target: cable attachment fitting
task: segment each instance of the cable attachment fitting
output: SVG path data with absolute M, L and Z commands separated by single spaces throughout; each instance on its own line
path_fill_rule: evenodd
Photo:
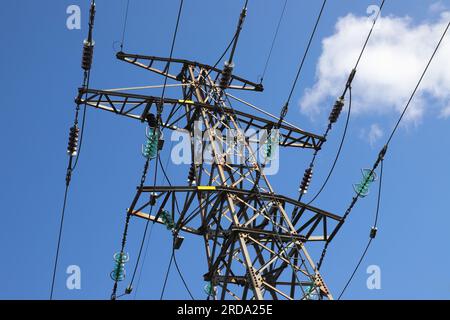
M 94 24 L 96 9 L 95 1 L 93 0 L 91 2 L 90 10 L 90 14 L 89 25 L 90 31 L 93 28 Z
M 380 152 L 379 151 L 378 159 L 379 161 L 383 161 L 387 151 L 388 145 L 384 145 Z
M 337 99 L 329 116 L 329 120 L 330 124 L 336 123 L 342 111 L 344 104 L 344 97 L 341 97 Z
M 373 239 L 376 237 L 377 231 L 378 230 L 377 227 L 373 226 L 371 229 L 370 234 L 370 238 Z
M 311 167 L 306 169 L 303 177 L 299 191 L 302 194 L 308 193 L 307 192 L 312 179 L 313 172 Z
M 71 158 L 77 155 L 78 150 L 79 134 L 80 130 L 78 126 L 76 124 L 70 128 L 69 136 L 69 140 L 67 150 L 67 152 Z
M 156 116 L 152 113 L 148 113 L 145 118 L 148 124 L 148 126 L 152 128 L 156 128 L 157 126 L 157 121 Z
M 184 240 L 184 237 L 181 236 L 177 234 L 174 234 L 173 242 L 173 246 L 174 250 L 178 250 L 180 249 L 182 244 Z
M 280 122 L 282 122 L 286 116 L 288 112 L 288 102 L 286 102 L 286 103 L 283 107 L 280 114 Z
M 356 74 L 356 69 L 352 69 L 352 70 L 347 81 L 346 86 L 347 89 L 351 87 L 352 82 Z

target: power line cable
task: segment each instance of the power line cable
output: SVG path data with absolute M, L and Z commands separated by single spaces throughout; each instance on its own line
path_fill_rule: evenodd
M 324 0 L 318 15 L 313 29 L 308 42 L 307 46 L 303 55 L 296 74 L 295 78 L 293 82 L 287 99 L 284 105 L 281 110 L 279 119 L 275 129 L 278 129 L 286 116 L 288 112 L 288 108 L 294 91 L 300 76 L 305 61 L 307 56 L 315 34 L 324 10 L 327 0 Z
M 235 51 L 236 47 L 237 40 L 238 38 L 239 32 L 241 29 L 242 23 L 244 18 L 245 18 L 246 9 L 247 1 L 242 12 L 240 19 L 237 30 L 234 37 L 233 36 L 234 41 L 233 44 L 233 49 L 229 59 L 228 63 L 231 64 L 233 55 Z M 280 235 L 279 235 L 277 230 L 275 229 L 276 232 L 278 236 L 280 243 L 282 243 L 282 241 Z M 166 278 L 163 290 L 164 291 L 167 280 L 167 275 L 166 273 Z M 227 48 L 227 49 L 223 55 L 224 56 L 226 52 L 227 52 L 230 46 L 230 44 Z M 219 100 L 221 100 L 220 98 L 221 94 L 219 92 L 218 97 L 219 95 Z M 304 265 L 304 261 L 302 257 L 301 258 Z M 276 224 L 277 223 L 272 220 L 272 222 Z M 222 57 L 218 60 L 220 61 L 223 57 Z M 169 262 L 169 269 L 171 264 Z M 292 266 L 291 262 L 288 264 Z M 297 275 L 295 272 L 295 276 L 297 277 Z M 222 107 L 220 104 L 219 102 L 219 106 Z M 263 205 L 265 205 L 264 202 Z
M 190 289 L 189 288 L 180 268 L 176 259 L 176 254 L 174 249 L 173 252 L 173 258 L 177 272 L 179 275 L 182 281 L 184 286 L 192 300 L 196 300 L 195 299 Z
M 56 273 L 58 262 L 60 247 L 63 229 L 64 220 L 66 207 L 69 184 L 66 184 L 64 198 L 62 212 L 60 222 L 59 233 L 58 237 L 56 253 L 53 271 L 50 298 L 51 301 L 53 298 L 53 294 L 55 281 Z
M 233 50 L 228 61 L 228 65 L 232 65 L 232 59 L 234 51 L 237 41 L 239 33 L 242 27 L 243 22 L 246 15 L 247 5 L 247 1 L 246 1 L 240 17 L 236 34 L 236 39 L 234 43 Z M 262 201 L 262 197 L 261 193 L 259 189 L 259 184 L 258 179 L 254 179 L 253 172 L 250 172 L 250 176 L 251 176 L 254 182 L 254 190 L 256 190 L 257 195 L 258 199 L 264 208 L 264 210 L 268 212 L 266 204 Z M 283 252 L 286 248 L 283 244 L 281 237 L 276 228 L 275 225 L 281 228 L 277 223 L 268 217 L 267 218 L 271 221 L 274 226 L 274 230 L 276 234 L 277 239 L 280 243 L 280 248 L 283 247 Z M 217 93 L 217 101 L 218 105 L 222 110 L 223 113 L 225 113 L 222 104 L 223 103 L 222 96 L 224 88 Z M 232 106 L 230 101 L 226 95 L 225 96 L 230 105 L 230 109 L 232 112 L 232 114 L 236 120 L 239 128 L 241 127 L 239 119 L 236 114 L 234 109 Z M 289 260 L 289 264 L 293 269 L 293 273 L 299 282 L 298 276 L 292 263 Z M 302 263 L 306 267 L 304 259 L 300 256 Z M 293 241 L 294 245 L 298 246 L 295 241 Z M 280 119 L 280 124 L 284 119 Z M 248 158 L 244 161 L 248 162 Z M 276 255 L 280 257 L 280 253 Z M 219 90 L 216 87 L 215 90 Z
M 127 0 L 126 8 L 125 13 L 124 23 L 123 27 L 121 43 L 120 48 L 121 51 L 123 51 L 125 38 L 126 33 L 126 29 L 127 25 L 128 17 L 129 8 L 130 0 Z
M 120 255 L 121 259 L 125 253 L 125 249 L 127 238 L 129 222 L 131 217 L 131 213 L 130 208 L 127 212 L 126 217 L 124 229 L 122 237 Z M 142 190 L 144 184 L 146 179 L 150 162 L 150 158 L 147 158 L 145 162 L 143 172 L 141 178 L 139 189 Z M 117 291 L 119 279 L 117 275 L 114 279 L 114 283 L 111 296 L 111 300 L 117 300 Z M 131 293 L 132 285 L 127 288 L 126 293 Z M 157 165 L 155 171 L 155 176 L 157 172 Z M 133 279 L 135 274 L 136 270 L 134 270 Z M 147 227 L 144 234 L 146 236 Z M 138 259 L 141 258 L 139 254 Z M 141 251 L 142 249 L 142 243 L 141 245 Z M 137 261 L 136 267 L 138 263 Z M 119 271 L 116 272 L 119 273 Z
M 180 0 L 180 3 L 178 11 L 175 29 L 172 40 L 169 58 L 168 68 L 171 68 L 170 67 L 170 61 L 172 58 L 177 35 L 178 33 L 179 24 L 181 16 L 184 0 Z M 166 73 L 165 77 L 164 84 L 162 91 L 161 100 L 161 104 L 164 99 L 167 83 L 168 77 Z M 170 70 L 168 69 L 167 74 Z
M 386 144 L 388 145 L 391 141 L 396 131 L 406 112 L 409 107 L 411 102 L 415 95 L 428 69 L 445 36 L 449 28 L 450 24 L 450 22 L 449 22 L 446 27 L 436 47 L 421 76 L 408 101 L 397 122 L 389 137 L 389 138 Z
M 437 44 L 420 77 L 404 108 L 385 145 L 384 145 L 372 167 L 369 176 L 373 175 L 374 172 L 383 161 L 389 145 L 396 131 L 412 101 L 422 81 L 441 44 L 447 33 L 450 26 L 450 21 L 449 21 Z M 324 259 L 330 242 L 334 237 L 340 229 L 345 222 L 348 216 L 357 202 L 361 195 L 361 192 L 358 192 L 352 199 L 352 200 L 344 215 L 334 231 L 325 244 L 325 246 L 322 252 L 320 260 L 318 264 L 318 269 L 322 264 Z M 366 179 L 363 186 L 367 183 Z
M 178 264 L 176 259 L 175 248 L 173 248 L 173 259 L 178 273 L 184 285 L 192 300 L 196 300 L 195 299 L 192 294 L 182 273 L 181 269 Z M 160 159 L 159 158 L 160 165 L 163 172 L 163 174 L 169 186 L 173 186 L 168 175 L 165 168 L 164 168 Z M 178 212 L 179 215 L 181 215 L 178 204 L 175 194 L 174 195 L 176 208 Z M 177 229 L 174 233 L 174 238 L 178 232 L 178 230 Z
M 268 66 L 271 58 L 274 47 L 279 31 L 285 12 L 287 5 L 288 0 L 285 0 L 279 19 L 277 25 L 272 41 L 270 48 L 265 64 L 262 75 L 261 74 L 260 83 L 262 83 L 263 82 Z
M 144 257 L 138 276 L 135 290 L 134 291 L 134 299 L 136 299 L 137 293 L 138 292 L 142 274 L 142 272 L 144 268 L 147 256 L 148 248 L 150 243 L 153 230 L 155 224 L 153 222 L 150 227 L 150 229 L 148 237 L 146 241 L 146 245 L 144 253 Z M 133 271 L 133 279 L 134 277 L 138 267 L 138 260 Z M 130 286 L 132 285 L 131 281 Z M 144 234 L 146 233 L 144 230 Z M 147 228 L 147 223 L 146 226 Z M 145 235 L 144 238 L 145 240 Z
M 352 280 L 364 258 L 371 245 L 372 241 L 375 239 L 375 235 L 373 232 L 373 230 L 377 231 L 377 226 L 379 214 L 381 194 L 382 190 L 383 165 L 383 160 L 381 161 L 380 170 L 379 186 L 378 190 L 377 203 L 374 222 L 368 242 L 359 260 L 346 284 L 342 290 L 338 298 L 339 301 L 343 295 L 350 284 Z
M 63 205 L 61 213 L 60 224 L 58 234 L 57 246 L 55 255 L 50 294 L 50 300 L 52 300 L 53 296 L 60 249 L 62 239 L 64 222 L 69 186 L 71 181 L 72 175 L 78 161 L 79 153 L 81 149 L 81 139 L 80 144 L 78 143 L 79 135 L 78 121 L 80 108 L 80 103 L 77 101 L 73 127 L 70 128 L 69 141 L 67 151 L 69 155 L 68 165 L 66 170 L 65 187 Z M 90 73 L 92 64 L 94 47 L 93 36 L 93 31 L 96 8 L 95 0 L 91 1 L 89 16 L 89 28 L 88 37 L 84 42 L 83 46 L 82 69 L 84 70 L 83 77 L 83 88 L 89 88 Z M 86 111 L 86 104 L 84 107 L 82 125 L 82 134 L 84 130 Z M 73 158 L 76 156 L 75 164 L 73 164 Z
M 148 250 L 151 239 L 152 233 L 155 223 L 152 223 L 148 238 L 146 241 L 146 245 L 144 253 L 144 257 L 141 268 L 140 269 L 137 281 L 136 288 L 134 292 L 134 299 L 136 299 L 137 293 L 139 289 L 140 279 L 141 281 L 142 272 L 144 268 L 147 257 Z M 164 173 L 168 166 L 170 158 L 170 156 L 167 157 L 166 165 L 166 169 L 165 170 L 161 161 L 161 157 L 158 158 L 159 163 Z M 169 149 L 170 151 L 173 143 L 173 142 L 172 140 Z M 135 269 L 137 268 L 137 264 L 136 263 Z M 162 178 L 160 179 L 161 183 L 162 183 Z M 133 272 L 133 276 L 134 278 L 134 274 Z
M 344 104 L 344 98 L 347 92 L 351 87 L 352 83 L 357 71 L 357 69 L 371 37 L 376 23 L 379 19 L 380 15 L 386 0 L 382 0 L 377 14 L 372 23 L 371 27 L 356 61 L 355 65 L 350 74 L 347 80 L 345 87 L 341 96 L 336 102 L 330 114 L 328 125 L 323 136 L 325 142 L 334 124 L 338 119 Z M 309 165 L 304 174 L 303 180 L 300 187 L 298 201 L 301 201 L 308 188 L 312 178 L 312 173 L 318 153 L 322 149 L 316 149 Z M 329 180 L 333 172 L 340 155 L 347 130 L 345 127 L 341 140 L 341 144 L 338 149 L 334 162 L 325 181 L 320 188 L 320 192 L 322 192 Z M 350 111 L 347 117 L 348 120 L 350 116 Z M 345 126 L 347 127 L 348 123 L 347 121 Z M 313 199 L 317 198 L 317 196 Z
M 217 60 L 212 68 L 213 69 L 217 67 L 217 66 L 224 57 L 232 45 L 237 36 L 237 33 L 235 33 L 232 39 L 229 43 L 226 48 L 221 55 Z M 174 35 L 171 48 L 170 56 L 169 61 L 172 57 L 174 47 L 174 43 L 176 38 L 176 35 L 178 28 L 182 5 L 183 1 L 181 1 L 177 19 L 177 21 Z M 167 75 L 164 82 L 161 100 L 162 102 L 164 97 L 165 91 L 166 86 L 167 88 L 167 77 L 168 79 Z M 167 175 L 166 171 L 163 166 L 161 162 L 160 165 L 165 177 L 170 185 L 170 181 Z M 137 267 L 137 263 L 133 273 L 133 280 L 135 275 Z M 180 277 L 182 278 L 182 279 L 185 284 L 184 278 L 179 270 Z M 176 201 L 176 205 L 178 212 L 179 210 L 178 205 L 178 201 Z M 189 294 L 190 292 L 186 285 L 186 289 L 188 290 Z M 161 161 L 159 157 L 157 161 Z M 140 277 L 139 275 L 138 283 L 139 285 L 139 281 Z M 170 60 L 169 62 L 169 68 L 170 66 Z M 165 284 L 164 287 L 163 292 L 165 289 Z M 170 262 L 169 267 L 169 269 L 171 264 Z M 144 231 L 144 235 L 145 233 L 147 231 Z M 179 269 L 177 265 L 177 270 Z M 147 224 L 148 226 L 148 222 L 147 220 Z M 165 283 L 167 280 L 166 278 Z M 210 72 L 212 71 L 211 69 Z M 142 248 L 142 243 L 141 246 Z
M 306 51 L 301 63 L 295 80 L 286 104 L 283 108 L 278 125 L 280 125 L 287 113 L 288 105 L 300 73 L 309 47 L 323 11 L 326 1 L 323 3 Z M 383 0 L 380 6 L 380 9 L 373 23 L 354 68 L 351 73 L 345 87 L 344 92 L 340 100 L 342 101 L 345 94 L 348 89 L 351 89 L 351 83 L 356 72 L 356 68 L 359 63 L 367 45 L 369 39 L 371 35 L 375 24 L 380 14 L 381 10 L 384 5 L 385 0 Z M 316 149 L 313 155 L 313 157 L 308 169 L 305 171 L 305 175 L 300 188 L 300 195 L 298 201 L 301 201 L 302 196 L 305 192 L 304 186 L 307 188 L 310 182 L 312 174 L 312 169 L 319 150 Z M 348 112 L 346 123 L 340 145 L 334 162 L 326 180 L 320 190 L 320 193 L 322 191 L 329 179 L 333 171 L 339 157 L 345 138 L 348 126 L 351 108 L 349 106 L 349 114 Z M 340 108 L 336 114 L 336 104 L 330 116 L 330 122 L 324 135 L 325 140 L 332 126 L 332 123 L 336 122 L 338 116 L 342 108 L 343 103 L 338 105 Z M 293 220 L 295 224 L 299 217 L 297 216 Z M 315 199 L 319 195 L 316 195 Z
M 324 0 L 321 7 L 320 11 L 315 23 L 313 30 L 311 34 L 306 48 L 304 54 L 302 58 L 295 78 L 290 91 L 289 94 L 286 104 L 289 104 L 296 86 L 300 75 L 303 68 L 303 66 L 311 46 L 315 34 L 324 10 L 327 0 Z
M 145 241 L 147 238 L 148 229 L 150 220 L 147 220 L 145 226 L 140 245 L 137 258 L 130 283 L 128 287 L 130 292 L 133 288 L 133 285 L 134 281 L 141 257 L 143 248 L 145 243 Z M 155 161 L 154 183 L 155 186 L 158 172 L 158 163 L 159 162 Z M 150 228 L 149 237 L 148 241 L 150 241 L 151 236 L 153 229 L 154 221 Z M 152 213 L 154 207 L 152 203 L 151 204 L 150 208 L 149 217 Z M 143 185 L 145 181 L 145 179 L 141 181 L 140 189 L 144 188 L 143 187 Z M 141 269 L 144 266 L 142 265 Z
M 180 23 L 184 0 L 180 0 L 180 2 L 177 15 L 175 28 L 172 39 L 171 44 L 169 59 L 167 69 L 167 74 L 170 70 L 170 65 L 179 28 L 179 23 Z M 145 242 L 147 235 L 148 228 L 150 220 L 147 220 L 141 242 L 137 260 L 135 266 L 131 282 L 126 290 L 131 293 L 133 283 L 139 264 Z M 158 108 L 157 115 L 157 131 L 161 131 L 161 116 L 163 103 L 167 84 L 168 77 L 166 73 L 164 80 L 160 101 L 157 107 Z M 157 180 L 157 175 L 160 156 L 160 152 L 158 150 L 156 157 L 155 166 L 154 183 L 153 187 L 155 188 Z M 151 204 L 150 215 L 152 211 L 154 204 Z M 141 180 L 141 189 L 143 186 L 144 181 Z M 154 220 L 152 226 L 156 223 Z M 113 297 L 115 294 L 113 291 Z M 146 164 L 149 160 L 148 158 Z
M 163 285 L 162 290 L 160 296 L 160 300 L 162 300 L 164 295 L 168 279 L 169 274 L 171 269 L 172 263 L 174 259 L 174 253 L 172 250 L 172 252 L 168 266 L 166 271 Z
M 327 176 L 322 185 L 319 189 L 318 191 L 307 204 L 307 205 L 311 205 L 319 196 L 326 186 L 332 174 L 340 156 L 346 137 L 348 127 L 352 108 L 352 95 L 351 86 L 349 89 L 349 106 L 346 120 L 341 140 L 335 157 L 332 165 L 329 171 Z

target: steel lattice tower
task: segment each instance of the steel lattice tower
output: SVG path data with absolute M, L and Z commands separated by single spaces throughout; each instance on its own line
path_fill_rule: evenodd
M 324 141 L 323 137 L 306 132 L 288 124 L 276 122 L 231 108 L 225 100 L 227 90 L 242 90 L 263 91 L 262 86 L 231 74 L 225 89 L 218 80 L 223 74 L 223 70 L 193 61 L 129 54 L 119 52 L 116 57 L 123 61 L 182 83 L 182 99 L 163 98 L 122 92 L 80 88 L 76 102 L 145 122 L 149 114 L 161 111 L 162 129 L 186 131 L 193 140 L 196 127 L 200 123 L 215 160 L 211 163 L 202 162 L 191 165 L 195 177 L 187 186 L 146 186 L 138 189 L 128 212 L 133 216 L 163 224 L 161 213 L 164 209 L 170 212 L 175 225 L 174 229 L 203 237 L 207 261 L 207 271 L 203 278 L 212 285 L 212 298 L 217 299 L 233 298 L 238 299 L 288 299 L 333 298 L 306 248 L 309 242 L 330 240 L 341 217 L 275 193 L 264 171 L 264 163 L 259 162 L 250 142 L 252 137 L 245 137 L 245 132 L 249 129 L 259 132 L 279 127 L 279 146 L 308 149 L 320 149 Z M 230 142 L 223 138 L 230 129 L 236 131 L 236 138 Z M 245 160 L 239 164 L 233 164 L 226 160 L 237 157 Z M 153 205 L 155 216 L 142 212 Z M 194 143 L 192 143 L 192 156 L 196 152 Z M 169 65 L 175 72 L 168 73 Z

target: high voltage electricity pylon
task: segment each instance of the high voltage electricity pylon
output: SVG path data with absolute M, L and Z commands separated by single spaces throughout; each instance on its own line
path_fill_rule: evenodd
M 423 78 L 450 26 L 448 23 L 399 119 L 371 169 L 363 169 L 363 181 L 353 186 L 356 194 L 342 217 L 310 205 L 325 187 L 338 159 L 345 136 L 351 109 L 351 87 L 357 68 L 379 16 L 375 18 L 356 63 L 349 76 L 343 93 L 333 106 L 326 131 L 322 136 L 310 133 L 284 121 L 290 100 L 326 3 L 324 0 L 288 98 L 278 118 L 229 93 L 230 90 L 263 92 L 263 86 L 233 74 L 235 52 L 247 10 L 247 0 L 241 13 L 236 33 L 224 53 L 214 66 L 172 57 L 183 4 L 181 0 L 169 58 L 124 53 L 122 38 L 121 51 L 116 55 L 119 60 L 164 77 L 164 85 L 106 90 L 93 89 L 88 86 L 94 49 L 93 32 L 95 12 L 95 1 L 91 0 L 88 39 L 84 42 L 82 65 L 84 71 L 83 84 L 78 91 L 74 124 L 70 130 L 68 150 L 69 160 L 66 177 L 66 187 L 54 267 L 50 299 L 53 295 L 68 189 L 79 156 L 87 106 L 128 117 L 146 125 L 146 142 L 141 151 L 146 160 L 140 184 L 127 212 L 120 252 L 114 254 L 115 266 L 110 276 L 114 281 L 112 300 L 117 298 L 118 282 L 125 280 L 125 263 L 131 259 L 125 249 L 129 224 L 132 217 L 144 219 L 147 223 L 130 285 L 125 290 L 125 294 L 130 294 L 144 243 L 149 222 L 163 225 L 173 233 L 173 249 L 166 280 L 173 260 L 189 294 L 193 297 L 181 273 L 175 257 L 175 251 L 182 249 L 183 233 L 203 237 L 206 263 L 203 279 L 206 283 L 204 290 L 209 299 L 261 300 L 266 299 L 333 299 L 319 271 L 330 243 L 341 228 L 358 200 L 368 194 L 369 185 L 375 181 L 377 166 L 382 166 L 387 149 Z M 301 183 L 297 200 L 276 193 L 270 183 L 266 171 L 281 148 L 295 148 L 313 151 L 313 156 Z M 328 176 L 315 196 L 306 204 L 301 201 L 308 188 L 317 155 L 342 110 L 347 90 L 350 97 L 347 119 L 341 143 Z M 163 131 L 180 131 L 189 136 L 190 144 L 191 164 L 186 185 L 173 185 L 161 163 L 160 153 L 164 148 Z M 376 234 L 381 190 L 381 171 L 375 222 L 370 233 L 370 239 L 362 256 L 338 299 L 344 293 Z M 266 118 L 234 109 L 229 97 L 272 117 Z M 129 93 L 131 89 L 153 88 L 163 88 L 161 97 Z M 313 242 L 325 244 L 319 259 L 314 259 L 307 251 Z M 181 96 L 174 98 L 165 97 L 167 86 L 181 87 Z M 155 163 L 154 186 L 145 185 L 151 161 Z M 163 170 L 168 186 L 156 186 L 158 167 Z M 229 50 L 230 54 L 222 70 L 216 67 Z M 77 127 L 80 106 L 84 106 L 81 130 Z M 203 161 L 209 155 L 213 161 Z M 168 85 L 168 79 L 177 83 Z M 380 10 L 386 2 L 382 0 Z
M 212 164 L 204 163 L 194 164 L 190 186 L 145 186 L 138 190 L 129 210 L 130 215 L 164 224 L 161 212 L 169 211 L 176 230 L 202 236 L 205 242 L 208 270 L 204 279 L 223 290 L 216 295 L 223 299 L 226 293 L 242 299 L 263 298 L 266 292 L 273 297 L 298 298 L 308 297 L 314 291 L 321 296 L 332 298 L 305 246 L 311 241 L 326 241 L 332 229 L 340 220 L 338 216 L 275 193 L 247 139 L 240 139 L 245 149 L 239 150 L 233 145 L 229 145 L 216 133 L 234 129 L 237 137 L 244 137 L 245 131 L 239 124 L 244 124 L 246 129 L 265 130 L 277 126 L 276 122 L 231 108 L 219 97 L 227 89 L 263 91 L 259 85 L 233 75 L 224 90 L 213 79 L 219 77 L 223 71 L 207 65 L 190 61 L 128 54 L 122 52 L 117 54 L 118 59 L 185 84 L 181 99 L 163 98 L 162 127 L 173 130 L 181 128 L 193 138 L 197 120 L 203 124 L 208 144 L 212 147 L 215 160 Z M 156 114 L 161 101 L 159 97 L 81 88 L 77 99 L 80 103 L 145 122 Z M 298 129 L 285 123 L 279 127 L 280 146 L 308 149 L 319 149 L 323 142 L 322 137 Z M 155 201 L 157 208 L 153 217 L 142 212 Z M 237 164 L 228 163 L 227 159 L 237 158 L 248 157 L 247 163 Z M 179 71 L 168 75 L 166 70 L 169 61 Z M 176 212 L 176 197 L 186 199 L 181 205 L 180 212 Z M 291 217 L 300 217 L 296 225 L 292 224 Z M 216 147 L 218 143 L 225 146 L 223 152 Z M 192 143 L 192 156 L 196 152 Z
M 118 52 L 117 59 L 180 83 L 183 96 L 176 98 L 160 97 L 81 87 L 76 101 L 78 105 L 85 105 L 135 119 L 149 126 L 149 142 L 143 153 L 153 159 L 163 145 L 159 142 L 163 130 L 181 130 L 195 140 L 196 130 L 200 130 L 211 150 L 214 161 L 210 163 L 195 161 L 196 143 L 191 144 L 192 163 L 187 186 L 143 186 L 138 188 L 127 215 L 149 220 L 164 225 L 174 233 L 174 249 L 180 249 L 183 238 L 178 234 L 187 233 L 203 237 L 206 256 L 205 290 L 211 299 L 235 298 L 240 299 L 332 299 L 331 295 L 307 249 L 309 242 L 326 242 L 341 220 L 339 216 L 276 193 L 264 171 L 268 160 L 259 160 L 257 154 L 262 151 L 269 158 L 273 148 L 280 147 L 319 150 L 326 139 L 321 136 L 304 131 L 281 120 L 271 120 L 235 109 L 230 105 L 226 94 L 228 90 L 264 91 L 262 85 L 244 79 L 233 74 L 233 57 L 246 9 L 243 9 L 230 56 L 223 69 L 187 60 L 140 55 Z M 122 279 L 123 260 L 119 253 L 116 257 L 117 266 L 112 276 L 118 281 Z M 255 150 L 252 144 L 257 134 L 262 133 L 262 144 Z M 149 207 L 154 207 L 154 215 L 143 212 Z M 246 132 L 252 128 L 256 134 L 246 138 Z M 225 139 L 227 132 L 234 132 L 234 139 Z M 233 163 L 230 159 L 241 160 Z

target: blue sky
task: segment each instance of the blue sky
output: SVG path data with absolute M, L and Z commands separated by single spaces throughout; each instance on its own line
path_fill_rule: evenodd
M 5 44 L 0 54 L 1 84 L 3 95 L 0 143 L 2 150 L 0 160 L 0 201 L 2 205 L 2 230 L 0 234 L 0 248 L 6 258 L 0 267 L 3 277 L 0 299 L 47 299 L 49 295 L 67 162 L 66 149 L 68 130 L 73 120 L 74 98 L 82 79 L 80 64 L 81 44 L 87 33 L 88 1 L 5 1 L 0 12 L 1 41 Z M 402 126 L 392 143 L 385 162 L 385 173 L 378 235 L 345 297 L 351 299 L 448 299 L 450 290 L 448 244 L 450 240 L 448 206 L 448 178 L 450 174 L 449 119 L 442 115 L 449 102 L 448 96 L 430 91 L 421 94 L 423 114 Z M 96 110 L 89 110 L 82 154 L 71 185 L 55 293 L 57 299 L 108 299 L 113 285 L 109 275 L 113 267 L 112 254 L 119 250 L 125 210 L 129 206 L 140 178 L 143 162 L 140 152 L 145 127 L 133 121 Z M 398 115 L 395 105 L 407 103 L 394 89 L 389 100 L 361 100 L 365 91 L 379 88 L 368 85 L 356 76 L 354 92 L 360 107 L 351 120 L 347 141 L 336 170 L 327 188 L 315 205 L 342 216 L 353 195 L 352 185 L 361 179 L 360 169 L 371 165 Z M 265 79 L 263 93 L 238 93 L 242 97 L 277 115 L 285 100 L 319 8 L 319 1 L 291 1 L 288 7 Z M 242 1 L 218 1 L 192 0 L 185 2 L 174 56 L 213 64 L 234 33 Z M 116 60 L 113 43 L 121 38 L 125 0 L 98 0 L 95 33 L 96 45 L 91 87 L 100 89 L 163 83 L 162 79 Z M 310 114 L 302 104 L 307 88 L 312 88 L 322 77 L 315 71 L 323 52 L 322 39 L 334 37 L 337 20 L 350 14 L 356 17 L 367 17 L 366 8 L 375 1 L 329 0 L 286 119 L 309 131 L 321 133 L 325 127 L 325 120 L 335 98 L 323 94 L 320 104 L 321 112 Z M 128 52 L 168 57 L 178 1 L 157 1 L 131 0 L 125 48 Z M 331 246 L 321 273 L 335 296 L 340 292 L 365 245 L 374 216 L 376 188 L 371 195 L 360 201 Z M 250 1 L 248 15 L 236 55 L 236 73 L 255 82 L 261 74 L 283 1 Z M 136 298 L 158 299 L 171 250 L 171 235 L 162 227 L 155 226 Z M 450 1 L 416 1 L 388 1 L 382 16 L 393 19 L 410 17 L 407 31 L 417 26 L 437 25 L 442 12 L 450 7 Z M 294 197 L 311 152 L 303 150 L 282 150 L 280 172 L 271 178 L 276 192 Z M 202 256 L 202 239 L 187 237 L 177 258 L 196 299 L 204 299 L 202 275 L 206 272 L 206 262 Z M 341 118 L 319 157 L 311 191 L 319 186 L 331 164 L 344 125 Z M 145 221 L 132 220 L 127 248 L 132 258 L 126 269 L 131 273 Z M 65 268 L 74 264 L 80 266 L 82 274 L 82 290 L 67 290 Z M 80 5 L 83 15 L 82 30 L 68 30 L 66 8 L 72 4 Z M 382 290 L 366 289 L 366 268 L 370 265 L 381 266 Z M 173 269 L 166 292 L 166 298 L 189 298 Z M 169 175 L 180 184 L 184 183 L 188 167 L 169 165 Z M 374 66 L 369 47 L 360 68 L 370 75 L 369 66 Z M 374 123 L 384 135 L 370 143 L 367 135 Z M 448 61 L 439 59 L 436 69 L 448 70 Z M 409 80 L 400 78 L 388 88 L 405 85 Z M 170 89 L 166 96 L 180 97 L 180 92 Z M 430 47 L 425 46 L 423 56 L 427 58 Z M 168 152 L 164 150 L 162 157 L 166 160 Z

